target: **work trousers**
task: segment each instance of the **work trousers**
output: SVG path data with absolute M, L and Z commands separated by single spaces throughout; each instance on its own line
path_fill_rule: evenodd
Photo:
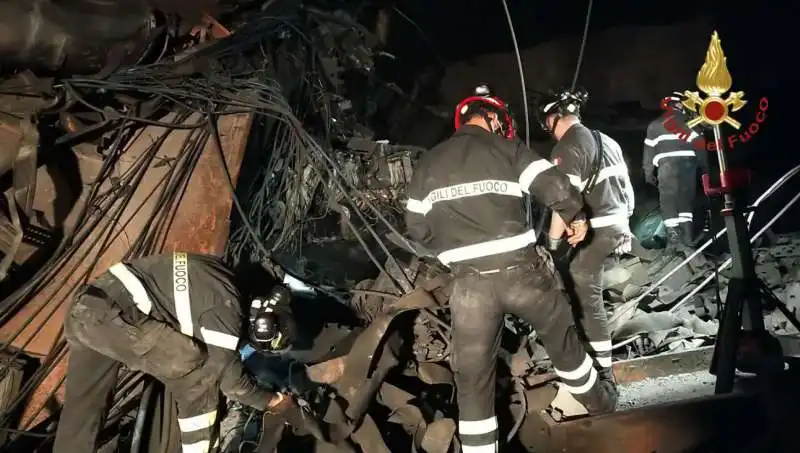
M 69 347 L 69 356 L 65 400 L 59 422 L 53 453 L 95 453 L 98 434 L 103 425 L 121 364 L 150 375 L 160 380 L 173 395 L 177 403 L 183 453 L 208 453 L 218 450 L 218 439 L 216 431 L 217 409 L 220 402 L 217 373 L 209 372 L 206 366 L 207 352 L 191 338 L 165 324 L 150 318 L 134 323 L 126 321 L 119 308 L 94 287 L 87 287 L 75 300 L 66 314 L 64 328 Z
M 698 167 L 697 157 L 689 156 L 680 156 L 676 157 L 668 157 L 661 160 L 657 170 L 660 210 L 666 228 L 675 228 L 681 224 L 693 222 L 693 207 L 696 194 L 698 181 L 697 177 Z
M 612 348 L 607 313 L 604 305 L 602 280 L 606 263 L 613 258 L 613 252 L 620 244 L 623 238 L 617 233 L 600 228 L 594 232 L 593 236 L 577 250 L 569 265 L 568 285 L 574 302 L 573 307 L 579 329 L 585 338 L 588 350 L 602 376 L 611 378 Z
M 450 304 L 452 315 L 452 363 L 457 389 L 459 413 L 459 435 L 464 453 L 495 453 L 498 447 L 498 424 L 494 409 L 495 397 L 496 365 L 505 313 L 514 314 L 530 324 L 536 331 L 551 359 L 556 372 L 567 390 L 590 411 L 599 410 L 603 400 L 597 377 L 597 372 L 576 331 L 568 299 L 548 253 L 537 248 L 538 259 L 531 263 L 496 271 L 461 273 L 457 268 Z

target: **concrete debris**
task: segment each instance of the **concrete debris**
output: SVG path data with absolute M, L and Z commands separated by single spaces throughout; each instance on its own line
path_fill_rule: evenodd
M 729 277 L 723 269 L 717 277 L 688 300 L 683 300 L 709 275 L 713 274 L 714 262 L 696 259 L 676 272 L 661 285 L 636 304 L 635 299 L 661 277 L 680 263 L 681 259 L 677 258 L 654 275 L 649 272 L 648 263 L 637 258 L 620 260 L 619 265 L 603 274 L 607 283 L 606 300 L 615 344 L 625 343 L 629 348 L 619 348 L 616 352 L 622 358 L 688 349 L 711 343 L 716 335 L 718 324 L 714 319 L 727 296 L 727 284 Z M 754 249 L 757 275 L 778 298 L 785 303 L 791 312 L 800 314 L 800 235 L 777 236 L 774 244 Z M 800 336 L 799 332 L 779 310 L 772 310 L 766 314 L 766 324 L 768 329 L 781 336 L 793 335 Z M 725 259 L 719 259 L 717 265 Z M 678 309 L 671 309 L 679 304 Z
M 683 401 L 694 398 L 714 395 L 715 377 L 706 371 L 697 372 L 676 374 L 668 376 L 653 378 L 649 378 L 619 386 L 619 397 L 616 410 L 625 410 L 672 402 Z

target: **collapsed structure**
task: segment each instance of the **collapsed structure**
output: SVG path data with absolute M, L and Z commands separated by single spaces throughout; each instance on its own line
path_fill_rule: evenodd
M 227 255 L 230 261 L 275 259 L 307 309 L 296 311 L 309 319 L 306 345 L 285 362 L 252 355 L 247 363 L 264 384 L 293 392 L 319 419 L 298 419 L 290 437 L 283 422 L 231 404 L 222 426 L 222 450 L 270 452 L 312 441 L 318 451 L 389 452 L 402 448 L 445 453 L 457 442 L 449 353 L 448 270 L 402 239 L 401 202 L 417 156 L 450 131 L 447 119 L 379 75 L 382 38 L 356 21 L 355 12 L 284 2 L 246 3 L 194 24 L 175 11 L 134 10 L 110 27 L 102 10 L 86 11 L 94 2 L 68 8 L 47 2 L 7 3 L 0 6 L 0 20 L 9 32 L 0 44 L 0 68 L 7 69 L 1 84 L 0 170 L 12 175 L 1 232 L 3 300 L 0 304 L 3 380 L 8 390 L 0 402 L 7 451 L 45 450 L 54 430 L 67 350 L 60 336 L 60 308 L 80 284 L 121 258 L 178 249 Z M 714 343 L 719 294 L 725 292 L 725 276 L 716 263 L 695 257 L 666 278 L 649 274 L 646 260 L 631 257 L 606 273 L 607 299 L 618 360 L 694 349 Z M 108 423 L 107 447 L 139 452 L 173 451 L 179 438 L 170 396 L 147 377 L 128 372 L 120 384 Z M 517 319 L 506 320 L 497 405 L 507 410 L 502 424 L 507 440 L 515 439 L 531 413 L 547 404 L 547 383 L 555 379 L 533 331 Z M 770 238 L 758 252 L 762 275 L 771 289 L 794 301 L 800 257 L 800 238 Z M 779 313 L 768 317 L 772 329 L 788 335 L 797 333 Z M 103 23 L 101 39 L 86 40 L 76 23 L 90 29 Z M 33 17 L 45 25 L 34 32 L 24 27 Z

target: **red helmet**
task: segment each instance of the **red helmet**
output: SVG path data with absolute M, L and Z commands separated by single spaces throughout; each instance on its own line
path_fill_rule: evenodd
M 514 123 L 509 106 L 501 99 L 492 95 L 490 89 L 485 85 L 480 85 L 474 89 L 474 93 L 457 104 L 454 117 L 455 129 L 457 130 L 465 123 L 464 119 L 476 114 L 484 115 L 488 125 L 490 122 L 486 113 L 491 112 L 496 113 L 501 124 L 501 128 L 496 133 L 508 139 L 512 139 L 515 135 Z

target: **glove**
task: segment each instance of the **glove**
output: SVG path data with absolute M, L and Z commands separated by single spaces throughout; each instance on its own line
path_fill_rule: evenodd
M 622 239 L 620 243 L 614 250 L 614 254 L 617 256 L 625 255 L 630 253 L 632 249 L 632 238 L 633 240 L 632 234 L 626 233 Z
M 297 407 L 296 403 L 291 395 L 282 393 L 276 393 L 271 400 L 267 406 L 265 412 L 272 414 L 279 415 L 283 414 L 293 408 Z
M 293 396 L 289 394 L 277 393 L 273 400 L 279 400 L 272 403 L 265 411 L 262 420 L 262 433 L 270 433 L 267 437 L 262 434 L 260 443 L 266 446 L 258 451 L 275 451 L 274 446 L 280 439 L 285 424 L 291 425 L 299 435 L 310 435 L 319 440 L 325 440 L 326 436 L 323 427 L 324 423 L 320 420 L 315 415 L 304 407 L 308 404 L 298 403 Z
M 319 440 L 324 440 L 326 437 L 322 427 L 323 423 L 308 409 L 308 403 L 298 403 L 292 395 L 288 394 L 278 393 L 275 398 L 281 398 L 281 400 L 272 404 L 265 410 L 265 415 L 272 415 L 280 418 L 293 427 L 298 431 L 312 436 Z
M 657 185 L 657 180 L 656 175 L 652 172 L 645 172 L 644 176 L 645 182 L 651 185 Z

